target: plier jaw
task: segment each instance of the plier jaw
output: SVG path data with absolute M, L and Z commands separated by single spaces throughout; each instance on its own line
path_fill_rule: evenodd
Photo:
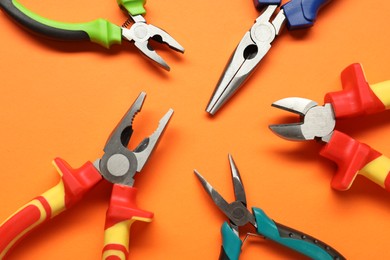
M 142 54 L 143 54 L 151 60 L 155 62 L 163 68 L 169 71 L 170 69 L 169 65 L 165 61 L 162 57 L 158 55 L 156 51 L 150 46 L 149 41 L 151 39 L 161 43 L 166 44 L 170 48 L 180 53 L 184 53 L 184 48 L 171 36 L 163 30 L 153 25 L 145 23 L 147 22 L 142 15 L 136 15 L 134 16 L 130 15 L 129 21 L 126 21 L 122 27 L 122 37 L 127 40 L 134 43 L 134 44 Z M 130 19 L 134 23 L 128 28 L 126 27 L 130 25 Z
M 291 97 L 279 100 L 273 103 L 272 106 L 284 110 L 300 115 L 301 119 L 299 123 L 283 124 L 278 124 L 270 125 L 269 128 L 276 134 L 284 139 L 296 141 L 302 141 L 318 139 L 328 142 L 332 135 L 336 125 L 335 115 L 331 104 L 327 103 L 323 106 L 319 106 L 316 102 L 309 99 L 296 97 Z
M 254 24 L 241 40 L 238 45 L 227 64 L 225 69 L 220 79 L 206 108 L 206 110 L 209 114 L 214 115 L 230 98 L 252 73 L 259 63 L 271 48 L 271 44 L 279 33 L 284 24 L 285 18 L 282 11 L 280 11 L 272 22 L 271 19 L 278 6 L 276 5 L 269 5 L 264 11 L 256 20 Z
M 142 91 L 133 104 L 121 120 L 108 139 L 104 148 L 104 155 L 100 161 L 99 159 L 98 168 L 104 178 L 113 183 L 129 186 L 133 186 L 134 182 L 134 175 L 142 170 L 159 141 L 166 128 L 173 113 L 172 108 L 162 117 L 157 128 L 154 133 L 147 137 L 133 150 L 127 148 L 133 132 L 133 121 L 138 112 L 140 112 L 147 94 Z
M 238 236 L 239 227 L 244 226 L 249 223 L 256 228 L 257 224 L 255 219 L 252 213 L 247 209 L 247 205 L 245 192 L 241 178 L 239 172 L 231 155 L 229 155 L 229 160 L 234 191 L 235 201 L 228 203 L 207 181 L 196 169 L 194 172 L 197 177 L 205 190 L 209 195 L 220 210 L 229 218 L 230 222 L 230 226 L 235 232 Z

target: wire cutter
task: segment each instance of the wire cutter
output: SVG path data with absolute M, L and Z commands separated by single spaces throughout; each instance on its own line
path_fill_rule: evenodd
M 130 15 L 128 19 L 121 27 L 103 19 L 97 19 L 90 22 L 82 23 L 67 23 L 50 20 L 32 12 L 15 0 L 1 0 L 0 6 L 13 20 L 29 31 L 34 33 L 54 40 L 71 41 L 91 41 L 107 48 L 114 44 L 121 44 L 123 39 L 132 42 L 145 56 L 154 61 L 166 70 L 171 70 L 168 65 L 155 51 L 149 44 L 149 40 L 152 39 L 158 42 L 167 44 L 172 49 L 184 53 L 184 48 L 165 31 L 153 25 L 147 23 L 143 16 L 147 11 L 143 8 L 147 0 L 116 0 L 121 9 Z
M 106 217 L 103 254 L 103 259 L 127 259 L 129 252 L 129 236 L 132 223 L 136 221 L 152 222 L 153 213 L 138 208 L 136 202 L 137 190 L 134 186 L 134 176 L 142 170 L 161 137 L 173 113 L 172 108 L 162 117 L 155 132 L 145 139 L 132 151 L 127 148 L 133 131 L 132 123 L 136 114 L 141 110 L 146 94 L 142 92 L 110 135 L 103 150 L 104 154 L 102 158 L 97 160 L 93 164 L 89 161 L 77 169 L 73 169 L 63 159 L 57 158 L 53 162 L 61 177 L 60 181 L 57 185 L 25 205 L 0 225 L 0 259 L 4 258 L 15 245 L 32 230 L 69 208 L 82 199 L 85 193 L 91 189 L 103 179 L 113 184 L 111 197 Z
M 326 103 L 322 106 L 311 100 L 303 98 L 293 97 L 282 99 L 273 103 L 272 106 L 301 115 L 301 122 L 290 124 L 282 124 L 270 125 L 270 129 L 276 134 L 285 139 L 297 141 L 303 141 L 316 139 L 326 143 L 319 154 L 335 162 L 338 166 L 338 170 L 332 180 L 331 185 L 334 189 L 341 190 L 345 190 L 349 189 L 358 173 L 363 175 L 383 187 L 390 192 L 390 159 L 370 147 L 335 129 L 336 125 L 336 119 L 341 119 L 362 116 L 382 112 L 390 108 L 390 81 L 386 81 L 371 85 L 368 84 L 365 78 L 364 72 L 360 64 L 356 63 L 350 65 L 341 73 L 342 91 L 327 93 L 324 99 Z
M 233 260 L 238 259 L 241 252 L 241 248 L 247 236 L 255 233 L 247 233 L 243 242 L 240 238 L 240 228 L 249 224 L 256 229 L 256 234 L 262 236 L 282 245 L 294 250 L 313 259 L 345 259 L 341 254 L 331 247 L 323 242 L 315 238 L 304 233 L 278 223 L 269 218 L 262 209 L 254 207 L 252 209 L 253 213 L 248 210 L 245 192 L 238 169 L 231 155 L 229 155 L 229 160 L 235 197 L 235 201 L 229 203 L 203 178 L 197 170 L 194 170 L 203 187 L 218 207 L 230 220 L 230 224 L 224 222 L 221 229 L 222 239 L 222 244 L 219 259 Z
M 206 110 L 210 115 L 214 115 L 231 97 L 251 74 L 259 63 L 271 48 L 271 44 L 280 33 L 287 22 L 287 30 L 292 30 L 310 27 L 314 24 L 319 9 L 331 0 L 292 0 L 282 6 L 271 22 L 271 19 L 282 1 L 278 0 L 254 0 L 256 8 L 260 10 L 264 9 L 260 16 L 256 19 L 254 24 L 244 36 L 239 43 L 227 64 L 223 73 L 220 78 L 218 83 L 208 104 Z

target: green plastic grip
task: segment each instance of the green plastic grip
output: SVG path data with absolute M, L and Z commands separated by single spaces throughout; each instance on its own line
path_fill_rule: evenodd
M 146 12 L 144 5 L 146 4 L 146 0 L 117 0 L 118 5 L 129 13 L 134 16 L 137 15 L 144 15 Z
M 67 23 L 50 20 L 32 12 L 15 0 L 2 0 L 0 3 L 0 7 L 12 18 L 20 25 L 33 33 L 52 39 L 68 41 L 79 41 L 88 40 L 99 44 L 107 48 L 114 44 L 120 44 L 122 40 L 122 28 L 103 19 L 97 19 L 90 22 L 82 23 Z

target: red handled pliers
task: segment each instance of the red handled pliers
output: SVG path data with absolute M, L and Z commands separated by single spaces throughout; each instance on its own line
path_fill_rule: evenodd
M 345 190 L 349 189 L 358 173 L 363 175 L 383 187 L 390 192 L 390 159 L 381 153 L 343 133 L 335 129 L 336 125 L 336 119 L 341 119 L 362 116 L 382 112 L 390 108 L 390 81 L 385 81 L 380 83 L 369 85 L 366 80 L 363 70 L 360 64 L 356 63 L 349 66 L 341 73 L 341 78 L 343 89 L 342 91 L 332 92 L 325 95 L 325 104 L 321 107 L 315 102 L 311 100 L 303 98 L 293 97 L 282 99 L 273 103 L 272 106 L 295 113 L 299 114 L 302 120 L 300 123 L 292 124 L 279 124 L 270 126 L 272 131 L 283 138 L 291 140 L 299 140 L 303 141 L 317 139 L 322 141 L 326 144 L 322 149 L 320 154 L 338 164 L 338 171 L 333 178 L 331 185 L 334 189 L 341 190 Z
M 109 137 L 104 148 L 104 156 L 93 163 L 89 161 L 76 170 L 59 157 L 54 160 L 54 165 L 62 178 L 57 185 L 25 205 L 0 225 L 0 259 L 4 258 L 14 246 L 32 230 L 69 208 L 82 199 L 85 193 L 91 189 L 103 179 L 109 181 L 113 186 L 110 202 L 106 217 L 103 255 L 102 259 L 127 259 L 130 228 L 134 221 L 151 222 L 153 213 L 138 208 L 136 202 L 137 189 L 133 187 L 135 174 L 141 171 L 154 150 L 170 119 L 173 114 L 172 108 L 162 117 L 155 132 L 145 139 L 132 151 L 127 148 L 133 131 L 132 123 L 136 114 L 140 111 L 146 95 L 143 91 L 122 119 Z

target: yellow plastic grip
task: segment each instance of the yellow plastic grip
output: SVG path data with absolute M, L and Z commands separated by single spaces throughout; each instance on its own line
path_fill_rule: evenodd
M 136 221 L 151 222 L 153 217 L 153 213 L 142 210 L 138 208 L 135 201 L 137 192 L 136 188 L 117 184 L 114 184 L 110 202 L 106 217 L 104 240 L 104 246 L 102 256 L 102 260 L 124 260 L 128 259 L 130 234 L 131 225 Z
M 3 259 L 16 244 L 30 232 L 35 228 L 59 214 L 70 207 L 81 199 L 85 193 L 98 183 L 102 178 L 100 174 L 96 169 L 91 162 L 88 162 L 78 169 L 71 168 L 66 162 L 59 158 L 56 158 L 53 163 L 61 177 L 58 184 L 22 207 L 0 225 L 0 259 Z
M 387 190 L 388 190 L 389 180 L 387 180 L 387 178 L 390 172 L 390 159 L 383 155 L 382 155 L 367 164 L 361 169 L 359 173 L 363 175 L 379 185 Z
M 387 81 L 386 81 L 374 84 L 371 84 L 371 88 L 372 90 L 375 94 L 382 102 L 385 106 L 387 110 L 388 109 L 390 108 L 390 80 L 389 80 Z
M 57 185 L 22 207 L 0 225 L 0 259 L 3 259 L 10 249 L 12 248 L 31 231 L 46 221 L 54 217 L 65 210 L 65 193 L 63 181 L 61 180 Z

